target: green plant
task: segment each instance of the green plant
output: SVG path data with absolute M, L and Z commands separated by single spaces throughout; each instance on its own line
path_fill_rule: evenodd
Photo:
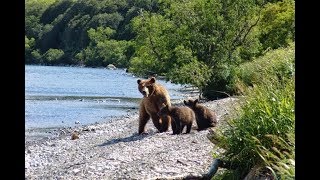
M 50 48 L 47 52 L 43 54 L 43 58 L 45 63 L 50 64 L 55 64 L 59 63 L 59 62 L 62 58 L 64 54 L 64 52 L 60 49 L 52 49 Z
M 257 165 L 263 168 L 267 168 L 274 173 L 274 176 L 281 177 L 285 179 L 294 177 L 294 153 L 295 145 L 294 140 L 295 126 L 294 105 L 295 99 L 294 82 L 294 78 L 286 78 L 279 81 L 275 81 L 271 84 L 262 84 L 247 90 L 247 96 L 244 104 L 238 117 L 229 120 L 228 123 L 231 125 L 220 129 L 220 136 L 218 132 L 216 139 L 217 145 L 227 150 L 222 155 L 222 159 L 230 163 L 232 171 L 239 179 L 244 178 L 253 166 Z
M 291 42 L 287 48 L 281 48 L 267 52 L 265 55 L 259 57 L 250 62 L 244 63 L 239 66 L 235 69 L 235 73 L 234 84 L 230 87 L 232 87 L 234 92 L 244 93 L 244 89 L 238 89 L 241 87 L 248 86 L 252 87 L 254 85 L 267 84 L 271 84 L 275 82 L 279 81 L 284 78 L 291 78 L 295 71 L 295 44 Z
M 295 0 L 283 0 L 277 2 L 271 3 L 267 3 L 264 7 L 261 13 L 262 15 L 261 21 L 259 25 L 260 35 L 259 39 L 262 44 L 264 49 L 270 48 L 275 49 L 280 47 L 284 47 L 295 40 Z

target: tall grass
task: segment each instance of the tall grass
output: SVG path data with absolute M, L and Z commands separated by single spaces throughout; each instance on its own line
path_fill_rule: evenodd
M 254 63 L 246 64 L 245 70 L 251 70 L 255 72 L 246 72 L 239 77 L 257 77 L 257 79 L 243 79 L 239 78 L 241 83 L 246 86 L 249 81 L 253 87 L 250 88 L 246 87 L 243 92 L 246 95 L 241 109 L 238 113 L 238 116 L 228 120 L 229 126 L 217 129 L 215 140 L 217 146 L 225 149 L 220 158 L 225 161 L 230 163 L 231 169 L 218 178 L 212 179 L 243 179 L 253 167 L 259 167 L 260 173 L 262 174 L 267 172 L 276 179 L 294 179 L 295 173 L 295 117 L 294 113 L 295 97 L 295 91 L 294 68 L 292 71 L 294 60 L 294 56 L 283 49 L 273 51 Z M 272 54 L 279 54 L 283 54 L 276 58 L 279 60 L 271 61 Z M 265 62 L 274 63 L 271 65 L 264 65 Z M 256 72 L 258 66 L 262 71 Z M 264 75 L 260 75 L 259 72 L 263 73 Z M 293 59 L 288 58 L 289 55 Z
M 295 61 L 295 43 L 290 43 L 288 47 L 278 49 L 267 52 L 262 56 L 257 58 L 253 61 L 241 64 L 235 71 L 234 86 L 234 91 L 240 94 L 245 93 L 247 86 L 252 87 L 253 85 L 268 84 L 272 84 L 275 82 L 281 81 L 284 78 L 291 78 L 295 71 L 294 61 Z

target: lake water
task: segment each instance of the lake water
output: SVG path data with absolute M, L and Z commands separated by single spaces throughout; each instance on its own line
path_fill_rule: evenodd
M 32 129 L 67 127 L 72 127 L 78 125 L 90 124 L 96 122 L 105 121 L 109 118 L 125 115 L 130 111 L 138 111 L 138 104 L 142 96 L 137 88 L 137 82 L 138 77 L 134 77 L 133 75 L 126 73 L 124 69 L 119 69 L 113 70 L 101 68 L 68 67 L 54 66 L 47 66 L 25 65 L 25 130 Z M 168 89 L 171 99 L 179 99 L 183 98 L 183 86 L 174 84 L 160 80 L 156 80 Z

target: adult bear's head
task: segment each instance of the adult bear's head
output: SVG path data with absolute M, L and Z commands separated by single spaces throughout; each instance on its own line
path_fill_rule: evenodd
M 155 86 L 154 86 L 156 81 L 155 77 L 150 77 L 152 78 L 142 80 L 140 79 L 137 80 L 138 86 L 138 88 L 140 92 L 144 97 L 148 97 L 152 95 L 153 94 L 155 90 Z

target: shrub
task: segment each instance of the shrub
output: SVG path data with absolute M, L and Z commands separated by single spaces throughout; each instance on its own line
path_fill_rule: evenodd
M 233 95 L 234 93 L 233 89 L 234 89 L 233 85 L 235 80 L 236 75 L 235 72 L 235 66 L 231 65 L 224 64 L 220 64 L 214 69 L 212 71 L 213 76 L 211 76 L 207 86 L 204 87 L 203 94 L 206 98 L 212 100 L 216 98 L 224 98 Z
M 206 84 L 211 75 L 211 70 L 205 63 L 197 61 L 198 60 L 193 59 L 192 61 L 186 64 L 184 64 L 180 66 L 174 66 L 171 71 L 166 74 L 166 78 L 170 79 L 173 83 L 189 84 L 193 85 L 197 87 L 201 90 Z
M 294 140 L 295 128 L 294 103 L 295 94 L 294 87 L 294 78 L 286 78 L 279 81 L 276 81 L 271 84 L 262 84 L 246 90 L 247 96 L 238 117 L 228 120 L 229 126 L 219 129 L 215 138 L 218 146 L 226 150 L 221 157 L 224 161 L 229 162 L 234 169 L 231 171 L 234 177 L 243 178 L 250 170 L 254 166 L 258 165 L 262 170 L 269 169 L 274 175 L 282 179 L 291 179 L 295 176 L 294 154 L 295 144 Z
M 294 52 L 294 44 L 290 44 L 288 47 L 270 51 L 263 56 L 257 58 L 251 62 L 244 63 L 234 69 L 235 76 L 234 83 L 234 87 L 235 91 L 240 91 L 244 95 L 241 108 L 236 111 L 237 116 L 234 116 L 227 120 L 227 126 L 221 126 L 216 132 L 212 140 L 219 147 L 225 150 L 221 155 L 221 158 L 228 163 L 230 169 L 218 177 L 238 179 L 243 179 L 254 166 L 261 173 L 267 172 L 273 174 L 274 177 L 282 179 L 294 179 L 295 173 L 295 151 L 295 121 L 294 110 L 295 96 L 294 63 L 295 59 Z
M 240 87 L 248 86 L 259 85 L 263 83 L 268 84 L 279 81 L 284 78 L 290 78 L 294 74 L 295 50 L 295 46 L 292 42 L 288 47 L 284 48 L 279 48 L 279 49 L 268 52 L 263 56 L 257 58 L 251 62 L 244 63 L 239 66 L 235 71 L 235 80 L 232 86 L 234 92 L 243 93 L 244 89 Z
M 64 54 L 63 50 L 59 49 L 51 49 L 51 48 L 43 54 L 43 58 L 45 63 L 48 64 L 55 64 L 59 63 L 59 62 L 62 58 Z
M 31 53 L 31 59 L 33 60 L 31 60 L 33 63 L 37 63 L 42 64 L 43 63 L 42 56 L 39 49 L 35 49 L 37 50 L 33 50 Z

